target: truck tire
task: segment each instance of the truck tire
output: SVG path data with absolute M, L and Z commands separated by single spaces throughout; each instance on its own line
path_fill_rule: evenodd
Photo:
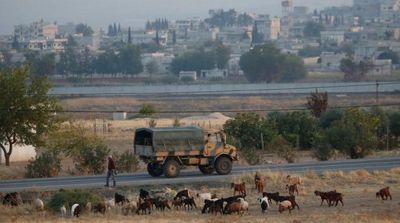
M 169 159 L 164 163 L 163 170 L 166 177 L 170 178 L 174 178 L 178 176 L 180 172 L 180 167 L 179 163 L 175 160 L 173 159 Z
M 147 166 L 147 170 L 150 176 L 151 175 L 153 177 L 158 177 L 162 175 L 163 174 L 163 170 L 162 166 L 158 163 L 148 163 Z
M 211 175 L 213 173 L 215 169 L 211 166 L 199 166 L 199 170 L 204 174 L 207 175 Z
M 232 169 L 232 160 L 227 157 L 223 156 L 216 159 L 214 166 L 216 171 L 219 175 L 226 175 L 230 173 Z

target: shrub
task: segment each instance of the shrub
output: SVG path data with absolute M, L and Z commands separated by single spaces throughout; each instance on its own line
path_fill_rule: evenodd
M 143 104 L 138 113 L 143 116 L 150 116 L 155 115 L 153 114 L 157 113 L 157 111 L 154 105 L 148 104 Z
M 321 161 L 325 161 L 330 159 L 334 156 L 335 152 L 326 137 L 325 134 L 318 134 L 315 138 L 313 144 L 313 153 L 314 157 Z
M 175 118 L 173 123 L 173 127 L 180 127 L 181 125 L 181 124 L 178 118 Z
M 31 178 L 36 178 L 53 177 L 58 175 L 61 169 L 61 160 L 57 152 L 45 152 L 35 159 L 30 160 L 27 166 L 26 167 L 26 177 Z
M 157 123 L 155 119 L 151 119 L 149 122 L 149 128 L 155 128 L 157 125 Z
M 77 154 L 72 155 L 75 162 L 75 168 L 81 173 L 99 174 L 104 172 L 105 166 L 105 162 L 106 158 L 109 153 L 110 150 L 104 145 L 100 144 L 96 145 L 86 145 L 80 148 L 80 149 Z
M 48 209 L 53 211 L 54 212 L 59 212 L 60 206 L 64 205 L 68 208 L 72 206 L 73 204 L 78 203 L 81 207 L 85 207 L 85 206 L 87 202 L 92 202 L 90 203 L 95 204 L 102 201 L 102 199 L 97 195 L 93 193 L 80 190 L 76 190 L 72 191 L 66 190 L 68 191 L 61 191 L 53 195 L 47 205 L 46 205 Z M 83 211 L 86 209 L 82 208 L 81 210 Z
M 118 171 L 125 172 L 134 172 L 138 170 L 139 168 L 139 162 L 135 155 L 128 150 L 121 154 L 115 153 L 113 155 L 114 159 L 116 162 L 116 167 Z
M 287 142 L 283 136 L 279 135 L 271 141 L 270 146 L 270 148 L 274 148 L 278 156 L 285 159 L 288 163 L 294 163 L 295 161 L 296 156 L 295 152 L 295 148 L 290 145 L 291 144 Z

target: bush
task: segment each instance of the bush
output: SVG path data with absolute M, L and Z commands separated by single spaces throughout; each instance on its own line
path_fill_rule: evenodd
M 154 114 L 158 112 L 157 111 L 154 105 L 148 104 L 143 104 L 138 113 L 141 115 L 146 117 L 154 115 Z
M 181 124 L 178 118 L 175 118 L 173 123 L 173 127 L 180 127 L 181 125 Z
M 75 190 L 73 191 L 61 191 L 53 195 L 47 205 L 46 205 L 48 209 L 53 211 L 54 212 L 59 212 L 60 207 L 64 204 L 67 208 L 70 208 L 73 204 L 78 203 L 81 207 L 85 207 L 87 202 L 92 202 L 90 203 L 95 204 L 101 202 L 102 200 L 99 196 L 93 193 L 88 192 L 80 190 Z M 83 211 L 86 209 L 82 208 L 81 210 Z
M 155 128 L 157 125 L 157 123 L 155 119 L 151 119 L 149 122 L 149 128 Z
M 26 167 L 26 174 L 25 174 L 27 178 L 36 178 L 53 177 L 58 175 L 61 169 L 61 160 L 59 157 L 58 153 L 54 152 L 45 152 L 35 159 L 30 160 L 27 166 Z
M 318 134 L 315 138 L 313 145 L 313 153 L 314 157 L 321 161 L 326 161 L 330 159 L 334 156 L 335 152 L 326 137 L 325 134 Z
M 137 171 L 139 168 L 139 162 L 135 155 L 128 150 L 121 154 L 115 153 L 113 155 L 114 159 L 116 162 L 116 167 L 118 171 L 123 172 L 127 172 L 129 173 Z
M 86 145 L 82 147 L 81 148 L 78 152 L 77 154 L 73 155 L 73 158 L 75 162 L 75 167 L 80 173 L 99 174 L 104 172 L 106 163 L 105 162 L 105 161 L 110 150 L 104 145 L 100 144 L 96 145 Z
M 249 163 L 247 164 L 254 165 L 261 164 L 262 161 L 261 156 L 257 151 L 258 150 L 252 149 L 249 149 L 245 150 L 241 150 L 241 155 L 243 155 L 246 160 Z
M 179 79 L 181 80 L 180 81 L 185 83 L 192 82 L 195 80 L 191 77 L 183 77 Z
M 283 136 L 279 135 L 271 141 L 270 146 L 270 147 L 275 149 L 276 153 L 279 157 L 283 158 L 289 163 L 294 163 L 295 161 L 296 156 L 295 153 L 295 148 L 290 145 L 291 144 L 287 142 Z

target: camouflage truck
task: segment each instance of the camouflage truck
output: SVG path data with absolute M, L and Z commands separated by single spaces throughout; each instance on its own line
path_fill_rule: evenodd
M 232 162 L 238 160 L 237 149 L 233 146 L 226 144 L 226 139 L 225 135 L 222 131 L 210 132 L 206 132 L 196 126 L 190 126 L 186 127 L 166 128 L 145 128 L 137 129 L 135 133 L 134 144 L 134 148 L 135 154 L 139 156 L 141 160 L 147 164 L 147 171 L 151 176 L 156 177 L 163 175 L 170 178 L 179 176 L 181 167 L 186 166 L 198 166 L 200 170 L 203 174 L 211 174 L 215 171 L 221 175 L 230 174 L 232 167 Z

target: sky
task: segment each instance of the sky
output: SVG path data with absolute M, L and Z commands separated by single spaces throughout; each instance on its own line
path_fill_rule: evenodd
M 107 29 L 108 24 L 115 22 L 119 23 L 124 27 L 130 26 L 138 28 L 142 28 L 147 20 L 151 20 L 156 18 L 181 19 L 196 17 L 204 18 L 207 17 L 209 9 L 229 9 L 233 8 L 240 12 L 269 14 L 273 16 L 280 16 L 281 12 L 280 5 L 281 0 L 143 0 L 57 0 L 0 0 L 0 34 L 11 34 L 13 30 L 14 25 L 22 24 L 26 24 L 42 19 L 49 22 L 55 21 L 59 24 L 70 22 L 77 23 L 86 23 L 97 30 L 101 28 Z M 294 0 L 294 6 L 307 6 L 312 10 L 315 8 L 320 9 L 329 6 L 351 5 L 353 0 Z

